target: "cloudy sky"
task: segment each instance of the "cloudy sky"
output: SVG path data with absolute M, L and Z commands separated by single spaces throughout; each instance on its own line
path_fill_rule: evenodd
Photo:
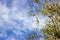
M 34 31 L 35 25 L 36 27 L 35 20 L 36 22 L 36 17 L 33 17 L 29 15 L 29 13 L 28 8 L 32 6 L 28 5 L 30 4 L 31 0 L 0 0 L 0 40 L 25 40 L 27 34 L 28 36 L 29 33 L 33 33 Z M 47 17 L 40 16 L 38 17 L 40 22 L 40 23 L 39 27 L 36 28 L 41 29 L 44 24 L 45 23 L 43 23 L 46 18 L 47 20 Z M 43 40 L 41 36 L 40 40 Z M 43 1 L 44 0 L 40 1 L 43 2 Z

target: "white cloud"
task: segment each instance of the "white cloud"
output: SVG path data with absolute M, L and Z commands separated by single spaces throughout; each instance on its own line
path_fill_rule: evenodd
M 5 40 L 16 40 L 16 38 L 12 37 L 10 37 Z
M 2 28 L 6 30 L 11 29 L 16 29 L 12 31 L 17 35 L 22 35 L 23 33 L 19 31 L 22 30 L 26 32 L 28 31 L 25 29 L 32 30 L 35 28 L 35 25 L 36 27 L 35 20 L 36 22 L 35 17 L 32 17 L 28 16 L 28 14 L 27 9 L 24 9 L 23 7 L 25 4 L 27 0 L 14 0 L 12 4 L 12 5 L 11 9 L 7 8 L 4 4 L 3 6 L 0 2 L 0 16 L 1 14 L 0 19 L 1 24 L 0 25 L 0 29 L 2 25 L 3 27 Z M 17 25 L 19 24 L 15 21 L 13 20 L 16 20 L 20 22 L 21 19 L 23 22 L 23 26 Z M 9 38 L 6 40 L 16 40 L 13 38 Z M 43 20 L 42 19 L 40 24 L 41 25 L 45 23 L 42 23 Z M 1 19 L 3 20 L 1 23 Z M 41 29 L 41 26 L 39 26 L 40 27 Z M 20 6 L 20 10 L 19 8 Z M 21 3 L 20 4 L 20 2 L 21 2 Z
M 40 40 L 45 40 L 42 38 L 40 38 Z
M 36 28 L 35 26 L 37 25 L 35 24 L 36 18 L 35 17 L 32 17 L 28 15 L 28 12 L 27 12 L 29 10 L 23 8 L 26 3 L 27 0 L 15 0 L 13 1 L 12 6 L 11 8 L 9 8 L 6 6 L 0 3 L 0 28 L 3 28 L 5 30 L 4 33 L 5 33 L 6 30 L 10 30 L 13 29 L 12 31 L 13 31 L 13 33 L 15 33 L 16 35 L 23 35 L 23 32 L 21 32 L 21 29 L 22 31 L 27 32 L 27 30 L 26 29 L 28 29 L 28 30 L 33 30 L 34 28 Z M 38 28 L 43 28 L 41 27 L 42 26 L 42 24 L 45 24 L 41 22 L 44 22 L 44 20 L 42 20 L 39 18 L 40 21 L 40 24 Z M 17 40 L 13 36 L 12 37 L 8 37 L 6 40 Z M 18 22 L 20 22 L 22 20 L 23 22 L 22 22 L 23 23 L 23 26 L 20 26 L 21 23 L 20 24 Z M 1 33 L 0 36 L 4 36 Z M 7 36 L 7 34 L 5 36 Z M 18 22 L 15 22 L 18 21 Z M 15 20 L 17 20 L 15 21 Z M 15 30 L 14 30 L 15 29 Z
M 32 19 L 29 19 L 28 15 L 27 17 L 27 10 L 23 8 L 22 7 L 22 11 L 19 11 L 18 6 L 20 6 L 18 1 L 20 0 L 15 0 L 12 5 L 11 9 L 10 9 L 4 5 L 0 3 L 0 16 L 1 14 L 0 19 L 0 23 L 1 21 L 0 27 L 1 29 L 1 27 L 6 30 L 14 28 L 17 29 L 16 31 L 19 30 L 24 30 L 25 32 L 28 27 L 29 29 L 29 26 L 33 26 L 29 24 L 32 23 Z M 15 21 L 12 20 L 15 20 L 20 21 L 21 20 L 25 22 L 23 22 L 24 26 L 25 27 L 22 27 L 18 25 L 17 24 Z M 21 0 L 24 2 L 25 2 L 26 1 Z M 16 33 L 18 34 L 19 32 L 19 31 Z M 25 3 L 22 4 L 24 5 Z M 14 4 L 14 2 L 15 2 L 15 3 Z M 21 4 L 21 3 L 20 2 L 20 4 Z M 21 33 L 22 32 L 20 32 L 20 33 Z

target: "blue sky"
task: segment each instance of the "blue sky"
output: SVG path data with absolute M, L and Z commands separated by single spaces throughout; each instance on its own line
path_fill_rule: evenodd
M 36 25 L 35 22 L 36 24 L 35 20 L 36 22 L 36 17 L 33 17 L 29 15 L 29 12 L 27 8 L 31 7 L 29 4 L 30 0 L 0 0 L 0 40 L 25 40 L 26 36 L 29 34 L 34 32 L 34 29 Z M 41 26 L 46 25 L 42 22 L 46 22 L 44 20 L 48 18 L 46 16 L 45 18 L 42 16 L 38 16 L 39 20 L 40 20 L 40 24 L 38 28 L 37 26 L 38 30 L 36 32 L 38 31 L 39 34 L 39 30 L 43 27 Z M 43 37 L 40 37 L 40 40 L 43 40 Z M 41 35 L 41 34 L 40 33 L 40 35 Z

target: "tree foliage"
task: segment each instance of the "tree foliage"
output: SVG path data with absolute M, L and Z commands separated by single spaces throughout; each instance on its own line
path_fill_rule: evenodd
M 44 36 L 45 36 L 45 40 L 60 40 L 60 5 L 57 4 L 60 2 L 56 1 L 56 3 L 49 3 L 51 4 L 46 3 L 44 4 L 43 9 L 45 9 L 45 10 L 42 10 L 43 14 L 47 16 L 52 20 L 48 21 L 46 22 L 49 22 L 45 24 L 47 25 L 41 30 Z M 43 12 L 45 11 L 45 13 Z
M 40 9 L 38 4 L 38 6 L 37 6 L 33 4 L 33 8 L 34 6 L 36 9 L 36 11 L 39 11 L 37 12 L 43 15 L 44 16 L 45 15 L 50 18 L 49 22 L 47 19 L 46 24 L 41 30 L 41 33 L 44 35 L 45 39 L 46 40 L 60 40 L 60 4 L 59 6 L 60 2 L 59 0 L 54 0 L 54 2 L 51 1 L 53 0 L 43 0 L 46 2 L 42 3 L 40 1 L 42 0 L 34 0 L 34 2 L 40 4 L 38 3 L 43 4 L 43 6 L 41 10 L 38 9 Z M 36 13 L 35 15 L 33 9 L 32 11 L 32 15 L 33 13 L 35 17 L 36 15 Z M 38 15 L 39 15 L 40 14 L 38 14 Z
M 33 30 L 30 32 L 29 33 L 26 37 L 26 40 L 39 40 L 41 35 L 39 31 L 38 30 L 34 30 L 33 32 Z
M 40 3 L 39 0 L 34 0 L 34 2 L 39 3 Z
M 39 39 L 39 35 L 36 33 L 32 34 L 29 34 L 27 38 L 26 36 L 26 40 L 33 40 L 37 38 Z

